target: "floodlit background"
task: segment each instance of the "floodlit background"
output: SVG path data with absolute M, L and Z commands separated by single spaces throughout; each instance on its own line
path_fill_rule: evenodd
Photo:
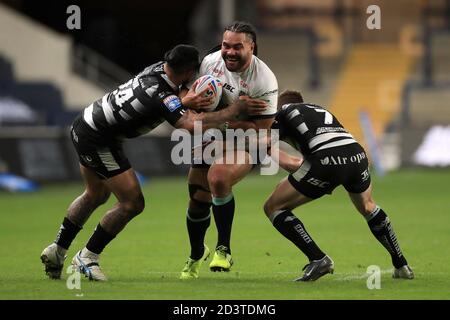
M 370 155 L 377 199 L 394 221 L 400 241 L 418 276 L 411 284 L 396 284 L 386 275 L 388 290 L 375 293 L 366 289 L 364 275 L 367 265 L 378 264 L 385 270 L 391 267 L 386 254 L 371 237 L 367 228 L 351 207 L 342 191 L 299 210 L 313 236 L 335 255 L 337 275 L 323 279 L 322 284 L 301 294 L 289 282 L 306 260 L 272 228 L 262 213 L 262 204 L 282 176 L 260 177 L 257 173 L 243 180 L 235 191 L 237 204 L 233 242 L 234 257 L 237 262 L 232 277 L 233 286 L 247 285 L 245 298 L 396 298 L 402 292 L 400 298 L 428 298 L 428 292 L 434 292 L 434 298 L 450 298 L 447 267 L 450 217 L 445 201 L 449 195 L 450 161 L 450 0 L 258 0 L 72 1 L 0 0 L 0 240 L 0 298 L 75 298 L 63 284 L 51 283 L 51 294 L 41 291 L 47 284 L 38 259 L 40 251 L 52 240 L 70 202 L 83 190 L 76 157 L 68 136 L 68 125 L 82 109 L 147 66 L 162 59 L 164 53 L 178 43 L 196 44 L 203 54 L 221 41 L 223 28 L 234 20 L 247 20 L 258 29 L 259 56 L 277 76 L 280 89 L 298 89 L 306 100 L 327 107 L 365 147 Z M 129 298 L 188 298 L 195 285 L 189 284 L 187 289 L 175 280 L 189 251 L 184 223 L 187 200 L 186 166 L 175 166 L 170 159 L 170 126 L 164 123 L 150 134 L 126 143 L 125 149 L 133 166 L 142 176 L 147 205 L 144 213 L 129 225 L 105 253 L 105 269 L 119 287 L 108 287 L 105 294 L 92 284 L 86 284 L 85 297 L 121 298 L 120 285 L 137 285 L 142 295 L 127 293 Z M 226 275 L 212 275 L 205 267 L 201 293 L 192 298 L 240 298 L 230 284 Z M 102 207 L 85 228 L 72 250 L 82 246 L 106 208 Z M 67 22 L 75 11 L 67 9 L 74 4 L 80 8 L 80 28 L 70 29 Z M 158 283 L 161 295 L 138 286 L 149 281 Z M 133 275 L 126 274 L 120 266 L 124 258 L 131 259 Z M 209 287 L 217 280 L 225 287 L 222 296 Z M 212 247 L 216 236 L 213 224 L 208 235 Z M 432 279 L 429 286 L 422 278 Z M 379 7 L 381 20 L 376 21 Z

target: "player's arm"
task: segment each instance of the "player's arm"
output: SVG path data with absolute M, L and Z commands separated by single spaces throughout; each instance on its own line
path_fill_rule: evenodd
M 224 123 L 230 121 L 239 115 L 243 113 L 251 115 L 257 115 L 265 111 L 267 104 L 263 101 L 256 101 L 249 103 L 243 100 L 241 100 L 229 107 L 215 112 L 204 112 L 198 113 L 192 110 L 187 109 L 182 116 L 174 125 L 177 128 L 182 128 L 187 130 L 192 133 L 194 129 L 194 123 L 198 121 L 201 123 L 203 132 L 204 131 L 211 128 L 216 128 L 220 126 Z
M 227 128 L 234 129 L 244 129 L 242 130 L 252 129 L 256 130 L 261 129 L 269 129 L 271 126 L 275 118 L 275 113 L 274 115 L 262 116 L 259 114 L 255 114 L 251 119 L 247 120 L 237 120 L 229 121 Z M 241 96 L 238 100 L 243 100 L 250 104 L 254 104 L 254 103 L 258 104 L 264 101 L 266 103 L 266 101 L 259 99 L 253 99 L 247 96 Z
M 282 168 L 290 173 L 296 172 L 303 162 L 303 158 L 301 158 L 297 156 L 290 155 L 290 154 L 278 148 L 278 146 L 273 146 L 270 151 L 270 155 L 274 161 L 278 163 L 281 168 L 282 166 Z

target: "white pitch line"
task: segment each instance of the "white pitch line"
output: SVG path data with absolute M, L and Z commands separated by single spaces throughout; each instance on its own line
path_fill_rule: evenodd
M 337 274 L 335 278 L 332 280 L 339 281 L 343 281 L 358 280 L 368 278 L 369 274 L 365 273 L 361 273 L 363 274 L 351 274 L 343 275 Z M 393 271 L 393 269 L 383 269 L 385 270 L 381 270 L 380 273 L 383 274 L 392 273 Z
M 368 278 L 369 274 L 365 273 L 342 273 L 344 274 L 337 273 L 329 278 L 335 281 L 344 281 L 359 280 Z M 148 271 L 147 274 L 155 274 L 170 275 L 179 274 L 179 272 L 174 272 L 152 271 Z M 301 272 L 282 272 L 271 272 L 271 274 L 282 275 L 290 275 L 297 276 L 301 275 Z M 255 275 L 251 272 L 235 271 L 236 272 L 231 272 L 230 276 L 241 275 Z M 385 269 L 380 271 L 381 275 L 385 274 L 392 273 L 394 269 Z

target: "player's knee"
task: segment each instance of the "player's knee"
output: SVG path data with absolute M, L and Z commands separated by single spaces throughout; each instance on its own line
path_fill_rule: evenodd
M 211 202 L 211 195 L 209 189 L 200 185 L 196 184 L 190 184 L 188 185 L 189 191 L 189 196 L 192 201 L 209 202 Z
M 111 192 L 107 190 L 105 190 L 98 194 L 97 202 L 100 206 L 101 205 L 105 204 L 108 200 L 110 196 Z
M 138 215 L 144 210 L 145 206 L 145 202 L 144 198 L 142 194 L 141 194 L 128 201 L 124 201 L 120 203 L 122 208 L 126 213 L 128 215 L 132 217 L 134 217 Z
M 87 200 L 92 206 L 97 207 L 107 202 L 110 196 L 110 192 L 106 189 L 102 190 L 96 190 L 95 192 L 89 191 L 85 192 L 84 196 L 85 196 Z
M 218 192 L 229 189 L 231 186 L 231 184 L 229 180 L 229 174 L 224 170 L 216 170 L 213 172 L 208 173 L 208 182 L 210 186 L 211 190 Z
M 269 199 L 264 203 L 263 208 L 264 212 L 268 218 L 269 217 L 270 217 L 274 211 L 278 210 L 276 206 L 271 199 Z
M 368 215 L 372 213 L 373 213 L 376 208 L 377 207 L 375 202 L 371 199 L 367 201 L 366 201 L 363 206 L 363 212 L 360 212 L 364 215 Z

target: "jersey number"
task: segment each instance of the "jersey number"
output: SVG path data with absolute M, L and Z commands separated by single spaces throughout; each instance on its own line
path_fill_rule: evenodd
M 332 124 L 333 120 L 333 116 L 326 110 L 322 109 L 313 109 L 317 112 L 325 113 L 324 125 L 325 124 Z
M 315 106 L 307 105 L 310 108 L 314 109 L 317 112 L 326 114 L 325 115 L 324 124 L 332 124 L 333 122 L 333 118 L 332 114 L 327 111 L 327 110 L 319 108 L 313 107 Z
M 132 79 L 126 83 L 122 85 L 116 90 L 113 93 L 115 97 L 115 104 L 120 108 L 121 108 L 123 104 L 129 100 L 133 95 L 132 83 Z

